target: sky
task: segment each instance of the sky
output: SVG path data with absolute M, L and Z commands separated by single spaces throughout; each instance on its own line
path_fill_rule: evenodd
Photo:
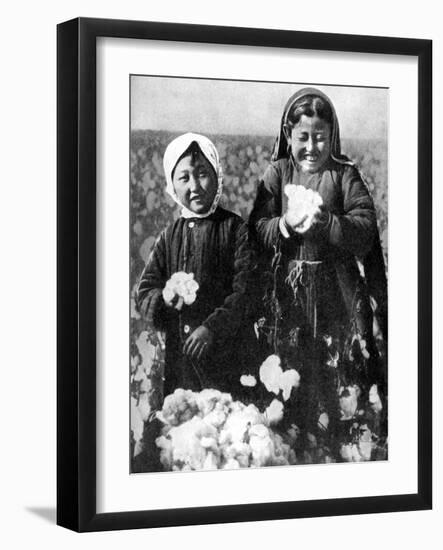
M 131 126 L 133 130 L 138 129 L 165 130 L 174 132 L 189 131 L 206 134 L 229 134 L 276 135 L 285 103 L 296 90 L 309 85 L 315 86 L 325 92 L 333 102 L 337 112 L 342 138 L 387 138 L 388 110 L 389 93 L 387 89 L 329 86 L 312 83 L 275 83 L 147 76 L 131 76 Z

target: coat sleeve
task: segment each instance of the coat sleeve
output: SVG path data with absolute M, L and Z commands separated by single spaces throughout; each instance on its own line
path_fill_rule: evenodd
M 267 251 L 271 251 L 273 247 L 282 236 L 279 228 L 282 213 L 281 208 L 281 178 L 276 167 L 271 163 L 266 170 L 258 186 L 255 202 L 249 220 L 249 225 L 251 233 L 261 249 Z
M 225 298 L 223 304 L 215 309 L 213 312 L 202 324 L 210 330 L 214 334 L 216 341 L 222 341 L 237 334 L 242 327 L 247 321 L 254 308 L 252 288 L 252 279 L 256 266 L 256 254 L 250 242 L 247 225 L 242 221 L 237 227 L 235 231 L 235 246 L 233 270 L 232 292 Z
M 327 212 L 322 222 L 329 243 L 338 248 L 363 258 L 371 248 L 374 238 L 377 234 L 377 225 L 375 208 L 371 196 L 357 169 L 352 166 L 346 166 L 343 175 L 341 185 L 343 200 L 343 215 Z
M 162 291 L 165 285 L 167 279 L 166 266 L 166 256 L 165 233 L 164 230 L 158 238 L 150 255 L 142 274 L 136 290 L 136 301 L 138 309 L 148 324 L 157 330 L 164 330 L 167 324 L 168 312 L 162 296 Z

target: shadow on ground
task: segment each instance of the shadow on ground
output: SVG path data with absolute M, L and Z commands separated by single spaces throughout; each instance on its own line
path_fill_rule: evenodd
M 27 507 L 26 510 L 31 513 L 42 518 L 47 521 L 53 524 L 57 523 L 56 522 L 56 508 L 54 507 Z

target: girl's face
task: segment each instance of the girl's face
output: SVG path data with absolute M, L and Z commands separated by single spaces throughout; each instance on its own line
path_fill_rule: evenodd
M 177 197 L 182 205 L 193 212 L 199 214 L 203 214 L 211 208 L 218 188 L 218 184 L 216 175 L 211 165 L 201 152 L 196 154 L 185 156 L 176 164 L 172 178 L 173 184 Z
M 285 124 L 285 132 L 287 140 L 290 145 L 292 154 L 295 161 L 300 167 L 303 172 L 314 173 L 321 169 L 321 168 L 328 159 L 330 154 L 330 141 L 331 129 L 330 124 L 317 116 L 309 117 L 305 115 L 301 115 L 299 122 L 293 128 Z

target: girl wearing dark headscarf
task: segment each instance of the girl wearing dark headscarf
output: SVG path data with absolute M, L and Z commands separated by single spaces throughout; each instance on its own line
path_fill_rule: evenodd
M 325 94 L 315 88 L 305 88 L 293 95 L 286 104 L 271 162 L 260 183 L 250 221 L 250 229 L 260 247 L 265 294 L 263 316 L 258 324 L 270 347 L 269 351 L 278 354 L 287 368 L 295 368 L 301 375 L 302 384 L 289 419 L 301 429 L 304 443 L 315 447 L 321 440 L 325 445 L 313 460 L 318 461 L 327 454 L 331 459 L 355 460 L 375 458 L 386 434 L 385 415 L 387 393 L 384 360 L 376 344 L 373 332 L 374 309 L 379 330 L 385 341 L 387 336 L 387 298 L 385 269 L 378 232 L 375 208 L 367 187 L 354 163 L 341 153 L 339 126 L 334 106 Z M 304 200 L 310 202 L 310 209 L 301 204 Z

